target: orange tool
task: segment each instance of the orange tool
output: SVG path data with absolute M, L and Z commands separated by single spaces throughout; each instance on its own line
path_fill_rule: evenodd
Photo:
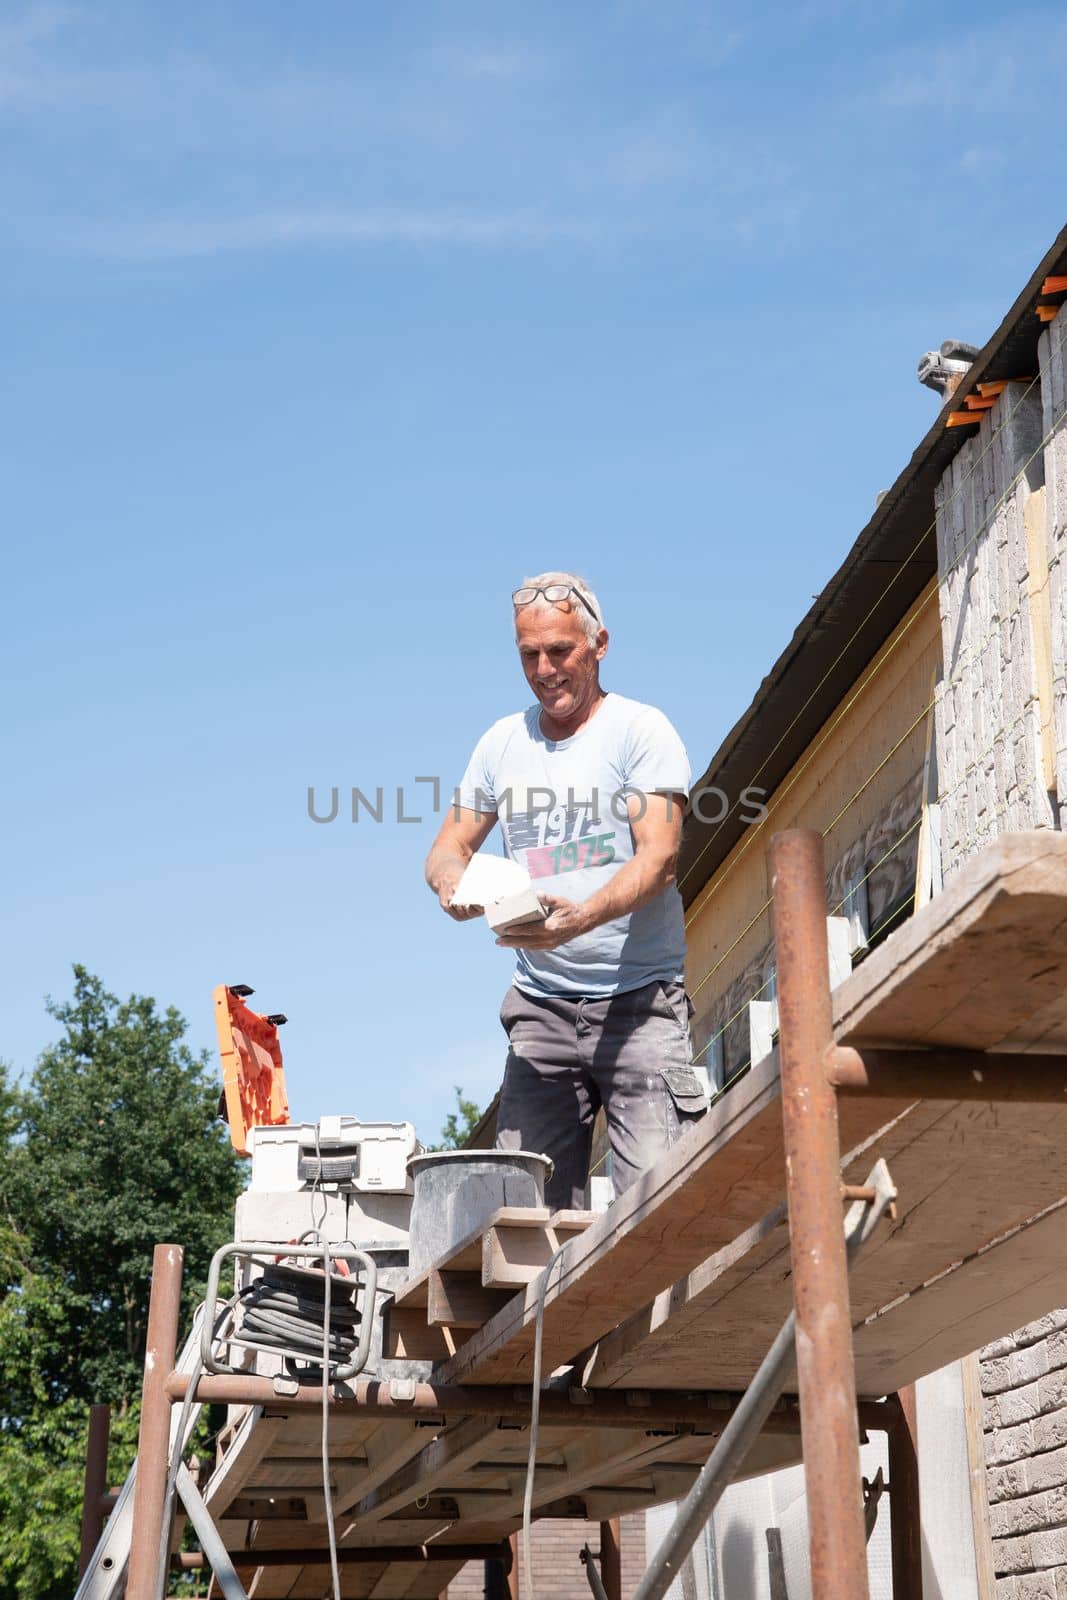
M 248 985 L 220 985 L 214 991 L 216 1023 L 223 1068 L 223 1098 L 233 1146 L 240 1155 L 248 1155 L 248 1134 L 252 1127 L 285 1125 L 290 1121 L 278 1027 L 287 1020 L 283 1014 L 260 1015 L 250 1010 L 243 1001 L 254 992 Z

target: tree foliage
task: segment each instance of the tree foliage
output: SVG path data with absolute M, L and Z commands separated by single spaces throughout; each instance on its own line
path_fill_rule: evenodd
M 454 1086 L 457 1105 L 456 1111 L 450 1112 L 441 1130 L 441 1143 L 431 1148 L 438 1150 L 460 1149 L 464 1147 L 469 1136 L 483 1114 L 475 1102 L 465 1098 L 461 1086 Z
M 232 1235 L 232 1205 L 241 1186 L 241 1167 L 216 1119 L 217 1084 L 183 1041 L 186 1023 L 172 1007 L 162 1012 L 145 996 L 121 1002 L 82 966 L 74 966 L 74 997 L 47 1007 L 63 1030 L 22 1089 L 0 1075 L 0 1600 L 44 1600 L 73 1593 L 88 1404 L 106 1400 L 115 1415 L 113 1473 L 123 1473 L 132 1457 L 144 1354 L 152 1256 L 155 1243 L 174 1240 L 185 1247 L 185 1323 L 189 1320 L 213 1250 Z

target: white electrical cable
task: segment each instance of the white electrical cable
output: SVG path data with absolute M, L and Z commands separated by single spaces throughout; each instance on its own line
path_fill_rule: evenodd
M 325 1279 L 323 1337 L 322 1404 L 321 1448 L 325 1513 L 329 1546 L 333 1589 L 333 1600 L 341 1600 L 340 1582 L 332 1494 L 329 1447 L 330 1349 L 330 1317 L 331 1295 L 330 1250 L 327 1242 L 324 1247 Z
M 532 1503 L 538 1443 L 544 1314 L 549 1277 L 565 1246 L 560 1244 L 554 1251 L 539 1280 L 537 1305 L 535 1315 L 535 1333 L 532 1380 L 530 1435 L 522 1516 L 523 1554 L 523 1570 L 526 1592 L 524 1600 L 536 1600 L 532 1568 L 531 1537 Z
M 322 1213 L 318 1226 L 313 1228 L 316 1242 L 323 1245 L 324 1273 L 324 1296 L 322 1370 L 321 1457 L 325 1514 L 330 1558 L 333 1600 L 341 1600 L 341 1593 L 336 1534 L 332 1496 L 329 1441 L 331 1282 L 331 1262 L 330 1247 L 325 1235 L 325 1228 L 328 1218 L 328 1201 L 321 1189 L 322 1161 L 320 1143 L 319 1122 L 315 1122 L 315 1145 L 317 1168 L 311 1191 L 312 1220 L 314 1224 L 315 1193 L 322 1194 Z

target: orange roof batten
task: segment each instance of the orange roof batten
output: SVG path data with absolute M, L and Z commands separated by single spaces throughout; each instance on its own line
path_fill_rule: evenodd
M 213 992 L 218 1040 L 223 1070 L 223 1091 L 232 1144 L 238 1154 L 249 1155 L 248 1134 L 253 1127 L 287 1125 L 290 1119 L 277 1021 L 249 1010 L 239 995 L 226 985 L 219 985 Z

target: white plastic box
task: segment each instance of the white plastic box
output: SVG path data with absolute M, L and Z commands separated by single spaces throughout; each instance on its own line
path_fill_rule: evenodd
M 359 1152 L 355 1176 L 342 1185 L 343 1189 L 364 1192 L 411 1194 L 412 1188 L 407 1172 L 407 1158 L 420 1149 L 412 1123 L 365 1123 L 350 1117 L 325 1117 L 318 1124 L 318 1148 L 323 1158 L 340 1153 Z M 300 1158 L 316 1155 L 316 1123 L 302 1123 L 273 1127 L 256 1127 L 251 1132 L 252 1171 L 250 1192 L 279 1192 L 300 1190 L 307 1185 L 299 1176 Z

